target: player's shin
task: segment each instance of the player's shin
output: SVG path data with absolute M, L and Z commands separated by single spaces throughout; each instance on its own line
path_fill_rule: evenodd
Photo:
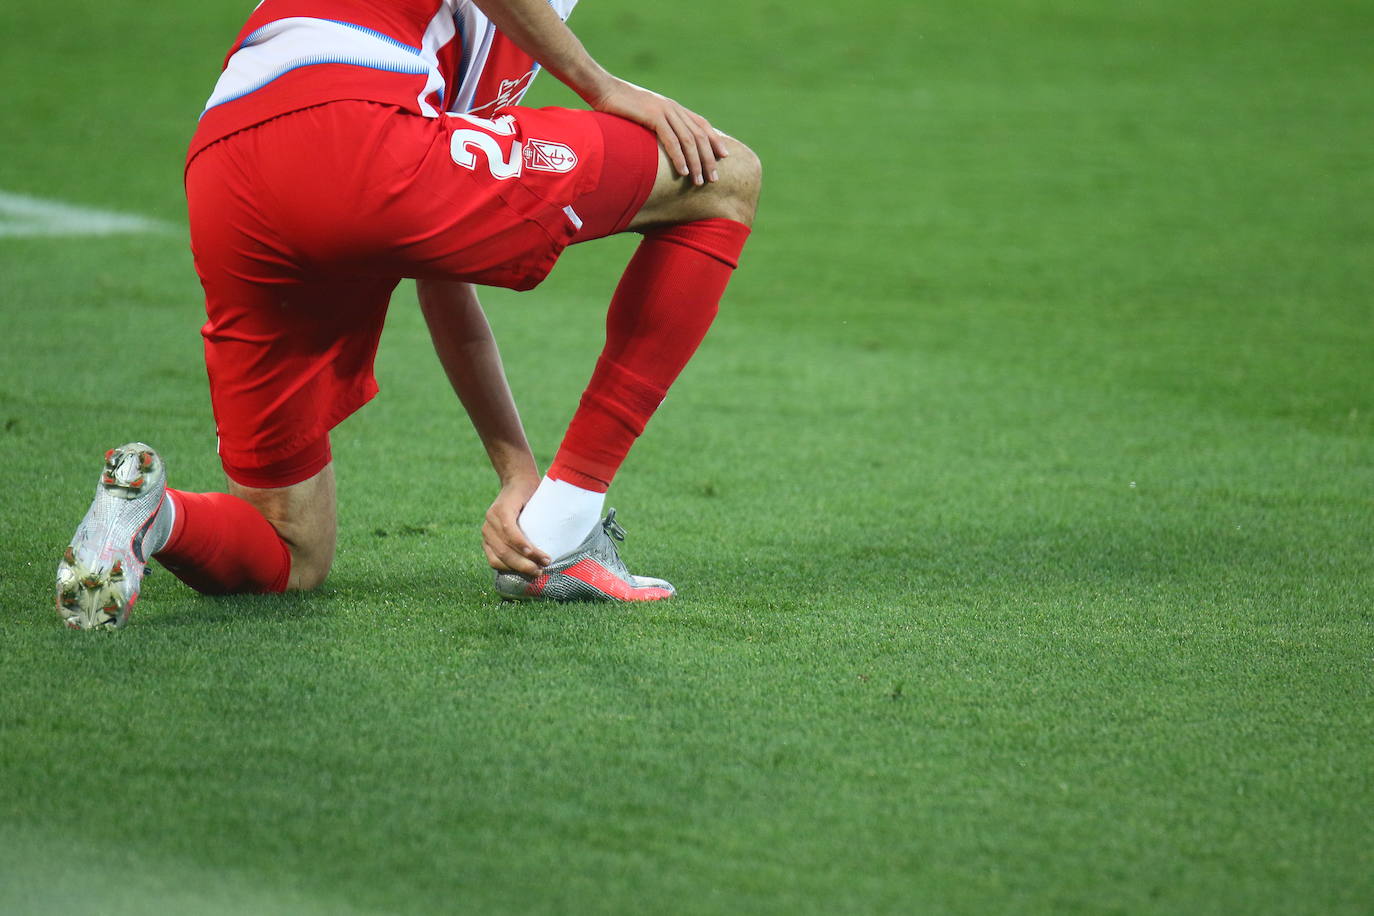
M 633 444 L 707 333 L 750 230 L 744 224 L 728 219 L 708 219 L 648 232 L 624 273 L 609 308 L 606 345 L 549 472 L 548 480 L 564 486 L 541 486 L 520 518 L 521 527 L 538 546 L 556 558 L 579 544 L 598 522 L 603 500 L 590 496 L 605 492 Z

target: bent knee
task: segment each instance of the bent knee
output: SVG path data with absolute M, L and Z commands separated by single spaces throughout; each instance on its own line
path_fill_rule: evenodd
M 722 211 L 719 216 L 751 225 L 756 214 L 762 180 L 762 167 L 760 158 L 751 148 L 733 138 L 729 138 L 729 156 L 718 163 L 720 177 L 718 195 Z
M 287 590 L 311 590 L 323 583 L 331 568 L 336 546 L 335 482 L 331 463 L 315 475 L 302 482 L 279 488 L 252 488 L 230 481 L 230 492 L 253 505 L 270 524 L 289 551 L 291 564 Z
M 714 218 L 730 219 L 752 226 L 758 202 L 762 170 L 759 157 L 749 147 L 732 137 L 726 136 L 728 156 L 717 161 L 718 180 L 697 187 L 678 174 L 661 148 L 659 171 L 649 197 L 627 228 L 639 232 L 658 227 Z
M 298 557 L 293 550 L 292 555 L 292 565 L 286 591 L 311 591 L 322 585 L 328 577 L 332 564 L 332 557 L 322 562 L 319 558 L 306 556 Z
M 731 164 L 731 168 L 737 172 L 737 179 L 741 187 L 749 189 L 756 198 L 761 185 L 762 177 L 762 168 L 761 159 L 753 149 L 742 143 L 732 138 L 729 147 L 729 155 L 725 161 Z

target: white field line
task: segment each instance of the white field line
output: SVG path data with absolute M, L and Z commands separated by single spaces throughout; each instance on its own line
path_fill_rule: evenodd
M 176 227 L 162 221 L 144 217 L 75 206 L 57 201 L 0 191 L 0 237 L 50 237 L 153 233 L 176 231 Z

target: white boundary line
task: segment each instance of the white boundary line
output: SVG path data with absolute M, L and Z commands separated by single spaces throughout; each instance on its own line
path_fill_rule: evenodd
M 138 216 L 75 206 L 57 201 L 0 191 L 0 237 L 52 237 L 152 233 L 177 232 L 176 227 L 159 220 Z

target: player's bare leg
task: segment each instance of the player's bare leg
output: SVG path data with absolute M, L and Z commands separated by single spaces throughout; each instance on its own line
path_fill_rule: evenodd
M 279 488 L 252 488 L 229 480 L 229 492 L 252 505 L 272 526 L 290 551 L 291 561 L 287 590 L 310 590 L 322 584 L 331 568 L 336 548 L 337 536 L 335 475 L 331 461 L 317 474 L 297 484 Z
M 676 594 L 666 581 L 631 575 L 620 560 L 613 540 L 625 537 L 612 512 L 598 524 L 612 476 L 708 330 L 754 218 L 762 178 L 758 156 L 733 138 L 725 138 L 727 156 L 718 162 L 718 179 L 699 186 L 681 176 L 661 147 L 654 187 L 627 229 L 645 234 L 644 240 L 623 276 L 607 315 L 607 344 L 552 466 L 519 517 L 518 524 L 530 541 L 556 559 L 534 578 L 497 570 L 496 588 L 504 597 L 522 600 L 659 600 Z
M 717 218 L 735 221 L 751 228 L 755 217 L 762 183 L 762 169 L 760 159 L 749 147 L 732 137 L 726 136 L 723 140 L 730 155 L 718 162 L 718 180 L 698 186 L 678 175 L 666 153 L 660 148 L 657 174 L 648 198 L 628 226 L 628 231 L 643 232 L 661 227 Z

